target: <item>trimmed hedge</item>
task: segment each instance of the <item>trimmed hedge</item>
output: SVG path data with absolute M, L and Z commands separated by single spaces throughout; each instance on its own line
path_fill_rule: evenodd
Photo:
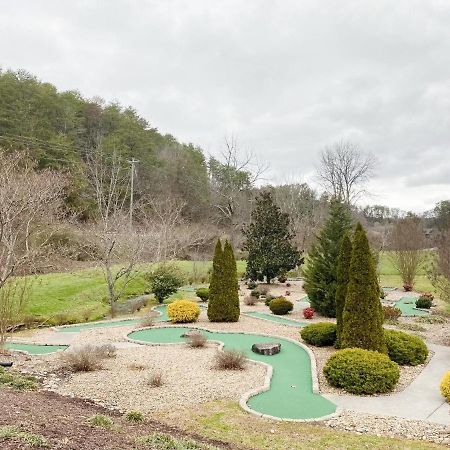
M 167 313 L 170 320 L 175 323 L 185 323 L 196 322 L 200 314 L 200 309 L 198 305 L 194 302 L 187 300 L 178 300 L 168 305 L 167 309 Z
M 196 295 L 200 298 L 202 302 L 204 302 L 208 301 L 209 297 L 209 288 L 198 288 L 196 291 Z
M 388 355 L 391 360 L 401 365 L 409 365 L 413 366 L 424 363 L 428 356 L 428 349 L 422 339 L 418 337 L 401 331 L 389 330 L 384 330 L 385 341 L 388 349 Z
M 448 402 L 450 402 L 450 371 L 448 371 L 443 377 L 440 384 L 440 390 L 443 397 L 445 397 Z
M 330 357 L 324 367 L 323 372 L 328 382 L 333 386 L 344 389 L 348 392 L 359 395 L 363 394 L 370 395 L 380 393 L 384 393 L 392 391 L 399 379 L 400 373 L 398 365 L 394 362 L 390 360 L 388 356 L 375 351 L 354 348 L 338 350 L 335 354 Z
M 319 322 L 307 326 L 301 329 L 300 333 L 303 340 L 307 343 L 312 345 L 321 347 L 324 346 L 331 346 L 335 344 L 336 340 L 336 332 L 337 328 L 336 324 L 327 322 Z
M 285 298 L 283 297 L 279 297 L 272 299 L 269 304 L 269 307 L 273 314 L 278 315 L 285 315 L 289 313 L 289 312 L 293 310 L 293 303 Z

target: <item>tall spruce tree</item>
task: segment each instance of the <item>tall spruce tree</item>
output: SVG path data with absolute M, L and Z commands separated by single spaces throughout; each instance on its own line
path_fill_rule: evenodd
M 301 264 L 302 260 L 300 253 L 292 244 L 292 240 L 294 236 L 290 230 L 290 219 L 288 214 L 282 212 L 281 210 L 274 202 L 271 192 L 265 191 L 258 196 L 256 200 L 256 205 L 251 215 L 252 220 L 250 224 L 244 231 L 246 241 L 243 248 L 248 251 L 247 272 L 247 277 L 254 281 L 258 280 L 263 281 L 265 277 L 268 284 L 274 278 L 292 269 Z
M 349 280 L 343 315 L 343 325 L 340 344 L 342 348 L 350 348 L 354 347 L 377 351 L 383 353 L 387 352 L 383 331 L 383 311 L 379 296 L 379 289 L 374 260 L 367 237 L 366 232 L 358 222 L 355 233 L 350 268 Z
M 334 200 L 330 206 L 330 215 L 310 251 L 307 260 L 306 268 L 303 270 L 304 288 L 309 298 L 312 307 L 325 316 L 332 317 L 336 317 L 337 263 L 343 237 L 351 228 L 351 218 L 349 210 L 347 206 L 338 201 Z
M 239 303 L 237 269 L 233 249 L 230 243 L 226 240 L 223 250 L 220 240 L 217 240 L 213 262 L 213 269 L 210 286 L 210 293 L 207 314 L 210 321 L 215 322 L 235 322 L 239 320 L 240 310 Z
M 345 234 L 342 241 L 340 252 L 338 259 L 337 272 L 336 306 L 336 318 L 337 324 L 336 333 L 337 337 L 336 342 L 336 347 L 340 349 L 341 343 L 340 345 L 343 323 L 343 313 L 349 280 L 352 251 L 352 243 L 348 233 Z

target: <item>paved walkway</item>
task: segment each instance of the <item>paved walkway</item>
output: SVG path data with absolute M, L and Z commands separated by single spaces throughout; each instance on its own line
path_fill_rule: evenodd
M 402 392 L 388 396 L 373 397 L 342 395 L 324 395 L 341 408 L 379 415 L 395 416 L 409 419 L 424 420 L 450 426 L 450 406 L 440 394 L 439 389 L 440 380 L 446 371 L 450 370 L 450 347 L 427 344 L 430 349 L 435 353 L 431 360 L 419 376 Z

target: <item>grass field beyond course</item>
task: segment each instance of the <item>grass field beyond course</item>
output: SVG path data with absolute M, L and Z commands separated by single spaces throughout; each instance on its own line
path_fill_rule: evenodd
M 107 292 L 106 285 L 100 268 L 93 268 L 80 271 L 65 273 L 54 273 L 42 275 L 35 277 L 30 289 L 30 298 L 25 312 L 31 315 L 48 316 L 66 314 L 79 317 L 80 321 L 99 319 L 108 313 Z M 200 284 L 212 266 L 212 261 L 175 261 L 180 269 L 185 273 L 187 282 L 191 284 Z M 400 277 L 386 253 L 381 253 L 379 268 L 381 286 L 402 287 L 402 282 Z M 139 266 L 139 271 L 124 291 L 122 300 L 145 293 L 150 288 L 144 278 L 144 273 L 150 269 L 150 265 Z M 432 287 L 426 276 L 426 271 L 424 267 L 417 278 L 415 288 L 419 291 L 432 291 Z M 246 261 L 237 261 L 238 273 L 241 277 L 245 271 Z M 193 295 L 185 291 L 180 291 L 172 296 L 177 299 Z

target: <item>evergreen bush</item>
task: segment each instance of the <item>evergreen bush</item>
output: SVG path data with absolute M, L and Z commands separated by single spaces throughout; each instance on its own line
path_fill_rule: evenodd
M 285 298 L 283 297 L 279 297 L 272 299 L 269 304 L 269 307 L 273 314 L 278 315 L 285 315 L 292 311 L 293 309 L 293 303 Z
M 327 322 L 319 322 L 307 326 L 301 329 L 300 332 L 302 339 L 308 344 L 320 347 L 327 346 L 333 346 L 336 341 L 336 334 L 337 328 L 336 324 Z
M 424 363 L 428 356 L 428 348 L 421 338 L 400 331 L 392 330 L 386 330 L 384 331 L 386 346 L 387 344 L 388 355 L 391 360 L 401 365 L 409 365 L 413 366 Z

